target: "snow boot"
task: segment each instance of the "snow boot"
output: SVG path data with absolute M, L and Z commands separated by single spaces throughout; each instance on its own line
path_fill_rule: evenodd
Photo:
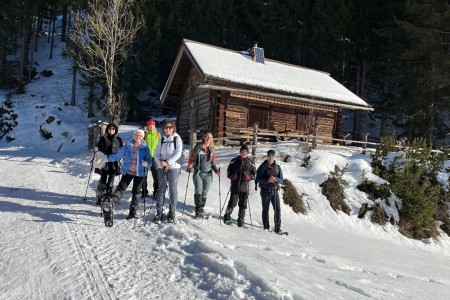
M 200 213 L 202 218 L 204 215 L 204 207 L 206 203 L 207 198 L 205 197 L 206 198 L 202 198 L 200 202 L 199 213 L 199 215 Z
M 96 190 L 96 194 L 97 200 L 96 205 L 100 205 L 102 204 L 102 200 L 104 195 L 106 191 L 106 184 L 100 183 L 97 188 Z
M 239 208 L 238 217 L 237 223 L 238 227 L 243 227 L 245 218 L 246 210 L 246 209 Z
M 230 214 L 225 213 L 223 217 L 224 224 L 229 225 L 231 225 L 231 219 Z
M 134 211 L 132 212 L 131 210 L 126 218 L 127 220 L 135 218 L 137 218 L 136 212 Z
M 152 222 L 158 224 L 161 222 L 162 214 L 162 212 L 157 212 Z
M 194 194 L 195 211 L 195 216 L 198 217 L 200 212 L 200 208 L 201 194 Z
M 136 195 L 133 195 L 132 198 L 130 205 L 129 211 L 129 215 L 125 218 L 128 219 L 136 218 L 137 216 L 136 212 L 138 208 L 138 200 Z
M 138 202 L 137 197 L 133 195 L 132 198 L 129 210 L 129 213 L 127 217 L 126 218 L 127 220 L 135 218 L 137 218 L 137 213 L 136 213 L 138 206 Z
M 167 223 L 171 223 L 176 224 L 175 216 L 175 212 L 173 211 L 169 211 L 169 213 L 167 219 Z

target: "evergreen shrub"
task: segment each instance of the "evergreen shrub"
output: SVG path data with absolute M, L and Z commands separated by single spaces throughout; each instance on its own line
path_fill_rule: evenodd
M 372 208 L 371 222 L 383 226 L 388 222 L 388 217 L 382 206 L 378 203 L 376 203 Z
M 380 143 L 377 147 L 375 153 L 371 154 L 372 162 L 371 164 L 372 168 L 372 172 L 376 175 L 386 180 L 388 179 L 389 173 L 387 167 L 383 165 L 383 161 L 385 160 L 389 153 L 395 152 L 396 150 L 395 144 L 396 144 L 394 135 L 389 136 L 380 138 Z
M 282 185 L 283 193 L 283 202 L 291 207 L 292 209 L 295 213 L 299 213 L 306 214 L 307 209 L 301 195 L 300 195 L 295 187 L 292 183 L 292 182 L 287 179 L 284 179 L 283 186 Z
M 413 146 L 405 151 L 404 159 L 398 162 L 399 167 L 395 167 L 396 170 L 390 178 L 391 182 L 391 189 L 402 201 L 402 207 L 399 212 L 400 217 L 399 230 L 405 236 L 417 239 L 421 239 L 435 237 L 439 235 L 435 225 L 436 209 L 436 200 L 439 194 L 440 187 L 429 180 L 430 173 L 428 169 L 430 165 L 431 148 L 427 146 L 423 139 L 418 139 L 413 142 Z
M 347 185 L 347 182 L 342 178 L 348 168 L 348 166 L 343 167 L 342 169 L 335 165 L 335 171 L 330 173 L 330 175 L 327 180 L 323 182 L 320 186 L 322 189 L 322 194 L 326 196 L 330 203 L 330 205 L 334 211 L 340 210 L 349 215 L 351 210 L 345 201 L 343 187 Z
M 368 195 L 369 200 L 383 199 L 387 199 L 391 196 L 391 192 L 387 184 L 378 184 L 375 182 L 368 179 L 364 179 L 362 183 L 357 186 L 358 189 L 364 192 Z

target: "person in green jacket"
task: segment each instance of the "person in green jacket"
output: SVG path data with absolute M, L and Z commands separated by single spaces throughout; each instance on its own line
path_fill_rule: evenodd
M 161 137 L 160 133 L 156 129 L 156 123 L 154 119 L 149 119 L 147 123 L 147 128 L 148 130 L 145 139 L 145 141 L 149 148 L 153 161 L 152 165 L 150 170 L 152 175 L 153 181 L 153 198 L 155 198 L 158 192 L 159 186 L 157 171 L 158 167 L 159 167 L 154 158 L 155 150 Z M 145 190 L 143 188 L 143 197 L 145 197 L 148 193 L 147 185 L 146 183 Z

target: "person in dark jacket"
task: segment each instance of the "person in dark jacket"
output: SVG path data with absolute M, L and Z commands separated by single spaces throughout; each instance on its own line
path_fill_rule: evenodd
M 125 144 L 115 153 L 108 156 L 98 155 L 95 163 L 102 164 L 105 162 L 111 162 L 123 159 L 123 165 L 121 171 L 122 177 L 114 193 L 111 197 L 114 202 L 118 203 L 122 195 L 130 183 L 133 181 L 132 192 L 132 198 L 129 211 L 129 215 L 125 218 L 129 219 L 137 217 L 138 199 L 138 195 L 141 191 L 144 178 L 149 167 L 151 168 L 152 158 L 148 147 L 144 140 L 144 134 L 143 130 L 139 129 L 133 133 L 133 138 Z
M 99 184 L 96 191 L 97 201 L 96 205 L 101 205 L 103 195 L 108 192 L 112 191 L 115 176 L 120 174 L 120 169 L 119 162 L 115 161 L 106 163 L 104 167 L 100 169 L 96 169 L 96 173 L 100 173 L 100 179 Z M 106 132 L 99 140 L 97 144 L 98 151 L 101 151 L 104 155 L 109 155 L 117 152 L 123 145 L 122 139 L 117 135 L 117 126 L 113 123 L 109 123 L 106 128 Z
M 190 173 L 193 169 L 193 181 L 195 189 L 194 195 L 195 211 L 196 217 L 202 217 L 204 212 L 204 207 L 206 203 L 208 192 L 213 179 L 212 171 L 219 176 L 222 174 L 216 165 L 216 155 L 214 151 L 214 146 L 212 133 L 208 132 L 203 136 L 202 141 L 194 147 L 190 156 L 188 164 L 188 170 Z
M 280 200 L 278 192 L 280 188 L 280 185 L 283 181 L 283 175 L 281 167 L 275 162 L 275 151 L 270 149 L 267 153 L 267 159 L 259 166 L 257 171 L 256 180 L 259 184 L 262 204 L 262 216 L 263 226 L 265 230 L 270 230 L 269 219 L 269 207 L 271 202 L 274 210 L 274 221 L 275 225 L 274 230 L 277 234 L 281 232 L 281 217 Z
M 256 168 L 248 157 L 249 148 L 244 144 L 240 150 L 240 155 L 233 159 L 231 161 L 227 169 L 227 177 L 231 180 L 230 197 L 223 219 L 225 224 L 231 224 L 231 215 L 234 208 L 238 203 L 239 208 L 237 223 L 239 227 L 243 227 L 247 206 L 250 180 L 254 179 L 256 172 Z

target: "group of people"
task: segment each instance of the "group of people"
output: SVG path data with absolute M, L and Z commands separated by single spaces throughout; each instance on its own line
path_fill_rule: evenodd
M 134 131 L 133 138 L 124 145 L 117 133 L 117 126 L 111 123 L 107 126 L 105 134 L 99 139 L 96 160 L 101 176 L 97 191 L 97 204 L 101 205 L 104 193 L 110 193 L 113 200 L 118 203 L 123 193 L 133 180 L 132 198 L 127 219 L 137 217 L 138 200 L 141 192 L 144 198 L 149 192 L 147 188 L 147 175 L 150 168 L 153 181 L 153 198 L 156 203 L 156 212 L 153 222 L 157 223 L 161 221 L 167 187 L 169 191 L 169 211 L 167 215 L 167 222 L 175 223 L 175 216 L 178 200 L 178 192 L 177 188 L 179 176 L 181 172 L 181 161 L 183 146 L 181 138 L 176 132 L 176 123 L 168 118 L 161 123 L 162 135 L 156 129 L 156 122 L 151 118 L 147 123 L 146 133 L 141 129 Z M 244 223 L 248 201 L 251 180 L 256 180 L 259 185 L 262 204 L 262 218 L 264 230 L 269 230 L 269 208 L 271 203 L 274 210 L 274 232 L 281 232 L 281 220 L 279 190 L 284 177 L 281 168 L 275 161 L 275 151 L 270 149 L 267 153 L 267 159 L 256 169 L 249 157 L 249 150 L 247 146 L 243 145 L 238 156 L 232 159 L 227 169 L 227 177 L 231 180 L 230 197 L 223 218 L 225 224 L 231 224 L 231 215 L 235 207 L 239 207 L 237 223 L 239 227 L 245 226 Z M 187 172 L 192 173 L 195 190 L 194 194 L 195 212 L 196 217 L 203 217 L 208 192 L 213 179 L 213 172 L 219 176 L 223 173 L 217 166 L 213 139 L 213 135 L 209 132 L 204 134 L 201 141 L 192 149 L 188 162 Z M 119 174 L 123 175 L 113 194 L 112 192 L 114 177 Z

